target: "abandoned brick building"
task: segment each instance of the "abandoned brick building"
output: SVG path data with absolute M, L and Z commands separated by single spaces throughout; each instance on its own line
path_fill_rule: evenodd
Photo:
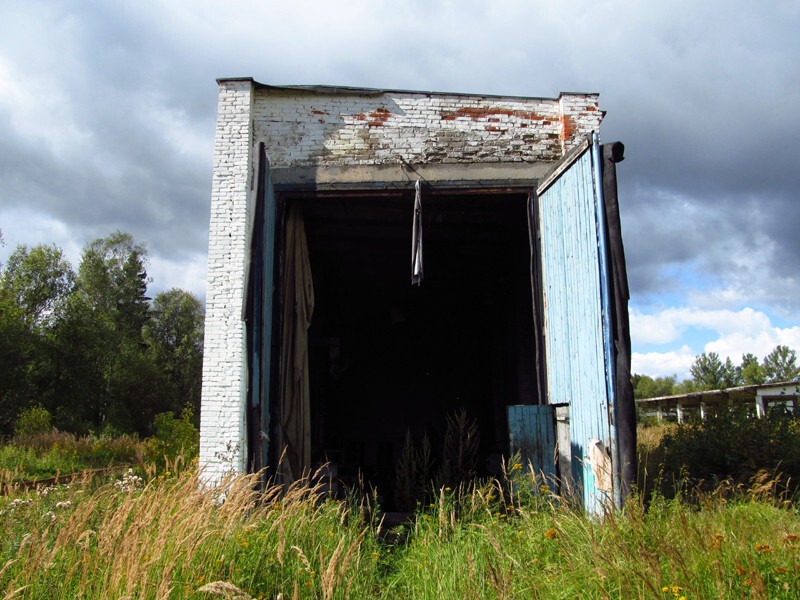
M 602 115 L 596 94 L 564 93 L 553 99 L 315 86 L 269 86 L 248 78 L 220 79 L 210 224 L 200 460 L 206 479 L 217 482 L 225 473 L 262 469 L 284 482 L 328 461 L 343 482 L 363 476 L 391 499 L 405 443 L 425 439 L 438 457 L 454 414 L 466 415 L 477 430 L 474 469 L 477 475 L 491 475 L 502 458 L 519 449 L 536 469 L 574 484 L 590 510 L 609 500 L 619 503 L 634 470 L 635 432 L 629 376 L 628 292 L 618 215 L 615 163 L 622 159 L 622 144 L 598 144 Z

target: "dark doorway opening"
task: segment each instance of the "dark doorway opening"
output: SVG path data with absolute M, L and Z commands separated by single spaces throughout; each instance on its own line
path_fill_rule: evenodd
M 386 508 L 397 508 L 396 471 L 407 433 L 416 444 L 427 436 L 434 461 L 441 461 L 448 417 L 461 410 L 478 426 L 480 441 L 475 462 L 477 475 L 496 475 L 502 456 L 508 453 L 506 405 L 538 403 L 533 351 L 534 333 L 531 296 L 530 252 L 525 193 L 462 193 L 423 193 L 423 244 L 425 276 L 421 286 L 411 286 L 411 248 L 413 194 L 317 195 L 288 199 L 302 203 L 315 293 L 315 309 L 309 333 L 312 461 L 333 463 L 342 482 L 354 484 L 359 476 L 378 488 Z

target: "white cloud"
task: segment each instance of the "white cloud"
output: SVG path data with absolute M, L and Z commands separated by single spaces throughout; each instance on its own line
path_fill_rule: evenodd
M 652 377 L 657 377 L 677 375 L 679 381 L 688 378 L 691 365 L 694 360 L 695 354 L 690 347 L 684 345 L 678 351 L 641 353 L 633 352 L 631 373 L 647 374 Z
M 634 352 L 632 356 L 632 371 L 657 376 L 676 374 L 681 378 L 689 377 L 689 368 L 696 354 L 703 352 L 716 352 L 723 359 L 730 357 L 734 364 L 739 364 L 742 354 L 751 353 L 762 359 L 777 345 L 782 344 L 800 351 L 800 327 L 781 328 L 774 325 L 767 314 L 748 306 L 737 311 L 725 310 L 708 310 L 684 307 L 672 307 L 653 314 L 643 314 L 635 310 L 631 310 L 631 332 L 633 346 L 651 344 L 662 345 L 685 342 L 690 327 L 701 332 L 694 332 L 704 338 L 696 350 L 684 343 L 678 351 L 672 350 L 661 352 Z

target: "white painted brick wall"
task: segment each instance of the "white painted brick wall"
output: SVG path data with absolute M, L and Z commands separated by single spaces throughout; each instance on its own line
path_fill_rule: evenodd
M 254 140 L 264 141 L 272 168 L 397 164 L 403 161 L 413 164 L 554 162 L 583 136 L 598 130 L 602 119 L 597 94 L 563 94 L 557 99 L 515 98 L 400 92 L 335 94 L 261 87 L 250 80 L 222 80 L 220 84 L 212 189 L 201 420 L 200 463 L 206 481 L 218 481 L 229 471 L 243 472 L 246 467 L 246 340 L 242 318 L 246 263 L 250 246 L 248 233 Z
M 256 138 L 265 141 L 272 167 L 369 165 L 396 164 L 404 161 L 414 164 L 455 163 L 549 162 L 557 160 L 580 138 L 598 129 L 602 118 L 596 94 L 563 94 L 557 99 L 489 97 L 398 92 L 387 92 L 375 95 L 317 93 L 301 90 L 261 89 L 255 91 L 254 123 Z
M 252 81 L 223 81 L 220 85 L 215 144 L 210 225 L 201 417 L 200 462 L 204 479 L 217 482 L 230 470 L 241 472 L 245 469 L 246 445 L 245 408 L 246 342 L 242 317 L 245 267 L 249 248 L 248 232 L 253 140 L 251 113 L 253 104 Z

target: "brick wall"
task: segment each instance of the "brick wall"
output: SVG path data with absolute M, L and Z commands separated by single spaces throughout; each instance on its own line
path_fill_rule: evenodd
M 393 92 L 360 95 L 356 93 L 341 94 L 262 88 L 255 92 L 254 123 L 256 137 L 265 140 L 272 167 L 369 165 L 408 163 L 417 164 L 528 162 L 549 162 L 557 160 L 579 138 L 599 129 L 602 118 L 596 94 L 563 94 L 557 99 L 493 97 Z
M 246 340 L 242 318 L 245 270 L 248 253 L 249 200 L 252 181 L 252 83 L 243 81 L 229 81 L 220 84 L 214 156 L 209 244 L 201 416 L 200 463 L 206 480 L 217 481 L 229 470 L 244 471 L 246 452 L 245 399 Z

